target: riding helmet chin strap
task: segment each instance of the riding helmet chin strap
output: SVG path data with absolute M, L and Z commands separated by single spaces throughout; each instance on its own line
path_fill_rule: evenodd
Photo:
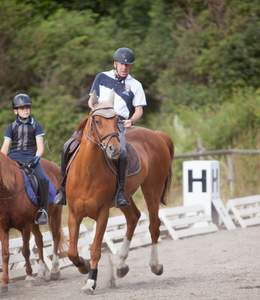
M 115 67 L 115 77 L 119 80 L 117 81 L 121 81 L 119 82 L 125 81 L 125 80 L 127 76 L 123 77 L 119 75 L 117 70 Z

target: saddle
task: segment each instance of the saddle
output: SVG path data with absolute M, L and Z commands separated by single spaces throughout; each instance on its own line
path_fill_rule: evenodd
M 66 141 L 66 142 L 64 145 L 63 152 L 63 156 L 61 164 L 61 167 L 63 175 L 63 180 L 65 180 L 65 178 L 68 172 L 68 170 L 77 153 L 79 149 L 80 144 L 80 140 L 79 138 L 81 133 L 76 131 L 75 131 L 70 139 Z
M 24 180 L 24 185 L 26 193 L 28 197 L 33 204 L 37 206 L 39 205 L 39 196 L 40 198 L 39 190 L 39 186 L 40 184 L 35 174 L 34 173 L 34 169 L 29 166 L 27 164 L 20 162 L 18 162 L 20 168 L 21 168 Z M 56 190 L 53 184 L 48 176 L 45 177 L 48 181 L 49 185 L 48 184 L 49 189 L 48 194 L 48 200 L 49 204 L 50 204 L 54 203 L 54 199 L 56 194 Z
M 33 168 L 31 168 L 28 164 L 20 162 L 18 162 L 20 167 L 23 171 L 25 175 L 28 179 L 32 189 L 34 193 L 38 198 L 39 195 L 39 183 L 37 178 L 34 172 Z M 26 184 L 26 181 L 25 182 Z

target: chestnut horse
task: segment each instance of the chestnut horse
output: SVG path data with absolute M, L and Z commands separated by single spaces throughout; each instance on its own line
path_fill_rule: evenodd
M 25 259 L 25 266 L 27 275 L 26 279 L 32 279 L 32 270 L 29 257 L 30 255 L 29 243 L 31 230 L 33 232 L 39 255 L 39 260 L 38 275 L 40 278 L 45 276 L 48 268 L 44 262 L 43 251 L 43 244 L 42 235 L 39 228 L 39 225 L 34 224 L 34 219 L 37 209 L 37 208 L 28 198 L 24 186 L 24 181 L 22 172 L 17 163 L 2 153 L 0 151 L 0 238 L 2 246 L 2 267 L 3 271 L 2 280 L 1 292 L 4 293 L 8 291 L 9 273 L 8 274 L 9 252 L 9 229 L 14 228 L 20 231 L 22 235 L 23 243 L 22 253 Z M 60 274 L 58 258 L 57 254 L 62 236 L 61 227 L 61 216 L 62 210 L 61 206 L 49 205 L 49 224 L 53 237 L 54 244 L 52 264 L 51 277 L 53 279 L 58 279 Z M 57 165 L 51 162 L 42 158 L 41 163 L 46 173 L 57 189 L 61 180 L 60 170 Z
M 118 118 L 113 109 L 113 100 L 106 103 L 95 103 L 95 99 L 90 99 L 96 106 L 82 122 L 78 128 L 82 133 L 79 149 L 77 154 L 70 166 L 67 177 L 66 192 L 69 210 L 69 245 L 68 256 L 81 273 L 85 274 L 89 272 L 87 281 L 82 290 L 88 294 L 93 294 L 96 285 L 98 265 L 101 255 L 101 246 L 109 215 L 109 208 L 113 206 L 117 179 L 107 164 L 106 159 L 115 160 L 119 158 L 120 146 L 118 135 Z M 171 169 L 174 149 L 171 139 L 164 133 L 139 127 L 134 127 L 127 130 L 126 137 L 138 154 L 141 167 L 140 172 L 135 175 L 126 178 L 125 193 L 130 203 L 129 207 L 121 209 L 126 218 L 127 228 L 122 247 L 119 252 L 119 264 L 117 268 L 117 276 L 122 277 L 128 272 L 129 268 L 125 261 L 128 255 L 131 240 L 140 215 L 140 212 L 134 202 L 132 196 L 140 186 L 148 208 L 150 225 L 149 229 L 152 241 L 150 263 L 151 271 L 157 275 L 162 275 L 163 267 L 159 262 L 157 247 L 158 242 L 160 221 L 158 213 L 160 203 L 165 204 L 165 197 L 171 183 Z M 77 244 L 79 233 L 79 227 L 84 217 L 90 217 L 96 221 L 96 232 L 90 250 L 90 262 L 84 260 L 78 253 Z

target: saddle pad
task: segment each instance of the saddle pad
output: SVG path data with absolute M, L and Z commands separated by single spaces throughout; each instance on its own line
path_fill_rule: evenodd
M 127 143 L 126 147 L 127 151 L 127 159 L 128 163 L 127 168 L 127 176 L 135 175 L 135 174 L 139 173 L 140 169 L 141 169 L 139 156 L 134 148 L 131 144 Z
M 24 180 L 25 192 L 26 190 L 27 195 L 30 200 L 34 205 L 38 206 L 38 198 L 34 191 L 32 187 L 32 185 L 28 177 L 25 173 L 26 172 L 22 171 Z M 53 204 L 54 203 L 54 199 L 56 195 L 56 190 L 53 184 L 47 175 L 46 178 L 48 180 L 49 184 L 49 191 L 48 200 L 49 204 Z
M 140 160 L 140 159 L 135 149 L 131 144 L 127 143 L 126 145 L 127 153 L 127 166 L 126 175 L 128 176 L 126 177 L 135 175 L 139 173 L 141 169 Z M 110 160 L 105 157 L 106 158 L 106 162 L 111 171 L 116 175 L 117 175 L 117 163 L 119 162 L 114 162 Z

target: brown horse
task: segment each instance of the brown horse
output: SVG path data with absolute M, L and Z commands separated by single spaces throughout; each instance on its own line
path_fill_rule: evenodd
M 113 101 L 108 104 L 96 104 L 95 108 L 90 114 L 79 126 L 82 133 L 79 150 L 69 169 L 66 188 L 69 210 L 69 245 L 68 256 L 81 273 L 89 273 L 87 281 L 82 290 L 89 294 L 93 293 L 96 286 L 98 262 L 101 256 L 101 245 L 109 215 L 109 209 L 113 204 L 116 188 L 116 177 L 106 163 L 106 158 L 112 160 L 118 159 L 120 151 L 120 145 L 118 137 L 117 117 L 113 109 Z M 160 219 L 158 213 L 160 203 L 165 203 L 165 196 L 171 182 L 171 168 L 174 150 L 172 140 L 164 133 L 143 128 L 137 127 L 128 130 L 126 135 L 127 141 L 134 147 L 140 159 L 141 171 L 135 175 L 127 177 L 125 191 L 130 203 L 130 207 L 121 209 L 127 220 L 127 230 L 119 256 L 120 261 L 117 270 L 117 274 L 120 278 L 127 274 L 129 269 L 125 262 L 128 255 L 130 243 L 137 223 L 140 216 L 140 212 L 134 202 L 132 196 L 140 185 L 148 208 L 150 224 L 149 228 L 152 242 L 150 265 L 152 272 L 161 276 L 164 267 L 159 263 L 157 245 L 159 234 Z M 77 244 L 80 223 L 84 217 L 90 217 L 96 221 L 96 231 L 90 251 L 90 263 L 78 255 Z
M 18 165 L 7 156 L 0 152 L 0 238 L 2 245 L 2 268 L 3 270 L 1 292 L 3 293 L 8 291 L 9 273 L 8 274 L 9 252 L 9 229 L 14 228 L 20 231 L 22 235 L 23 243 L 22 253 L 25 259 L 25 265 L 27 277 L 26 279 L 32 279 L 32 270 L 29 257 L 30 256 L 29 243 L 31 230 L 33 232 L 39 255 L 39 260 L 38 275 L 40 278 L 45 276 L 45 275 L 48 270 L 43 258 L 43 244 L 42 235 L 40 231 L 39 226 L 34 224 L 34 219 L 37 209 L 28 198 L 24 188 L 24 181 L 22 172 Z M 57 254 L 61 238 L 61 218 L 62 208 L 54 205 L 49 205 L 49 224 L 53 237 L 54 244 L 51 277 L 53 279 L 58 279 L 60 274 L 58 258 Z M 57 189 L 59 185 L 61 176 L 58 166 L 52 162 L 42 159 L 41 162 L 46 173 Z

